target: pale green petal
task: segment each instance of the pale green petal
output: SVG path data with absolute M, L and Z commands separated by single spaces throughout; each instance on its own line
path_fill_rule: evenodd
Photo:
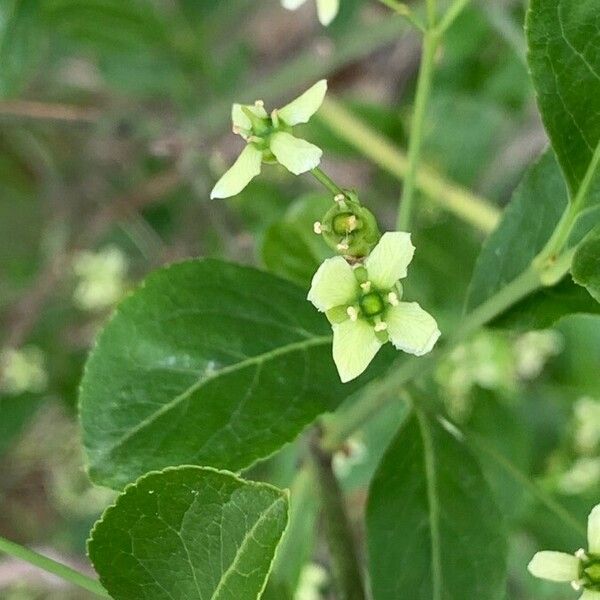
M 322 25 L 326 26 L 330 24 L 333 20 L 337 14 L 339 9 L 339 0 L 317 0 L 317 4 L 318 18 Z
M 270 148 L 278 161 L 282 165 L 295 175 L 299 175 L 313 169 L 319 165 L 322 154 L 322 150 L 316 146 L 302 139 L 297 138 L 286 132 L 278 132 L 271 137 Z
M 219 180 L 215 185 L 211 193 L 211 198 L 225 198 L 233 196 L 237 194 L 244 189 L 253 178 L 260 173 L 262 157 L 262 152 L 251 144 L 248 144 L 232 166 Z
M 358 283 L 349 264 L 340 256 L 324 260 L 314 276 L 308 296 L 308 300 L 314 304 L 317 309 L 323 312 L 338 306 L 351 304 L 355 303 L 359 293 Z
M 389 232 L 384 234 L 365 262 L 369 279 L 378 288 L 384 290 L 391 289 L 397 281 L 407 276 L 407 268 L 413 257 L 415 249 L 411 242 L 410 234 L 403 232 Z
M 597 504 L 592 510 L 588 518 L 588 549 L 591 553 L 600 554 L 600 504 Z
M 249 118 L 242 109 L 243 106 L 248 109 L 257 116 L 261 118 L 267 118 L 268 116 L 263 106 L 257 105 L 249 105 L 233 104 L 231 115 L 233 126 L 241 131 L 250 133 L 252 129 L 252 124 Z
M 306 123 L 317 112 L 321 105 L 327 91 L 327 80 L 320 80 L 296 99 L 277 111 L 279 117 L 287 124 L 291 126 L 302 123 Z
M 417 356 L 421 356 L 431 351 L 441 334 L 439 330 L 435 319 L 415 302 L 411 303 L 400 302 L 397 306 L 389 307 L 385 316 L 388 334 L 393 345 L 398 349 Z
M 586 590 L 584 590 L 583 594 L 580 596 L 580 600 L 600 600 L 600 591 Z
M 283 7 L 289 10 L 295 10 L 300 6 L 305 3 L 306 0 L 282 0 L 281 3 Z
M 575 556 L 560 552 L 548 551 L 543 551 L 535 554 L 528 566 L 529 572 L 535 577 L 557 582 L 568 582 L 577 580 L 579 576 L 579 567 L 580 561 Z
M 345 383 L 357 377 L 364 372 L 379 350 L 382 344 L 378 339 L 372 325 L 361 319 L 354 321 L 349 319 L 342 323 L 333 325 L 333 358 L 338 370 L 341 381 Z

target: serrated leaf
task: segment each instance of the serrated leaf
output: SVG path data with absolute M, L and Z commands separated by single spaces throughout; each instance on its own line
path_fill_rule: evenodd
M 103 585 L 115 600 L 193 600 L 257 600 L 262 592 L 278 545 L 287 523 L 288 500 L 285 493 L 269 485 L 245 481 L 230 473 L 201 467 L 185 466 L 148 474 L 126 488 L 112 507 L 108 508 L 92 530 L 88 546 L 88 553 Z
M 567 191 L 557 162 L 552 152 L 548 151 L 528 170 L 504 212 L 500 224 L 485 242 L 476 263 L 469 289 L 466 305 L 467 311 L 471 311 L 490 298 L 524 271 L 547 242 L 568 203 Z
M 564 173 L 572 196 L 576 194 L 587 172 L 600 139 L 600 28 L 600 13 L 597 0 L 531 0 L 527 23 L 527 35 L 529 50 L 528 60 L 543 120 Z
M 80 413 L 91 478 L 98 483 L 119 488 L 148 471 L 181 464 L 206 465 L 238 471 L 267 456 L 292 440 L 319 414 L 334 409 L 361 384 L 341 385 L 331 357 L 331 333 L 328 321 L 307 302 L 305 290 L 259 270 L 212 260 L 182 262 L 151 274 L 140 289 L 122 303 L 100 336 L 88 361 L 80 392 Z M 379 365 L 387 363 L 390 354 L 381 353 Z
M 578 284 L 586 288 L 590 294 L 600 303 L 600 228 L 595 228 L 584 240 L 577 249 L 573 259 L 571 271 L 574 281 Z
M 477 463 L 464 444 L 460 434 L 436 419 L 418 410 L 405 423 L 387 451 L 371 485 L 367 513 L 368 542 L 371 579 L 375 600 L 396 600 L 408 594 L 411 600 L 463 600 L 468 597 L 483 600 L 496 600 L 505 597 L 506 545 L 501 517 Z

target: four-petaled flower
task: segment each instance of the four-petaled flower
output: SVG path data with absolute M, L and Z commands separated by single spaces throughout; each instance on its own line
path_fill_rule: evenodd
M 293 126 L 308 122 L 321 106 L 327 90 L 327 80 L 321 80 L 297 98 L 282 108 L 274 110 L 268 115 L 261 100 L 252 105 L 233 104 L 232 111 L 233 132 L 243 137 L 247 144 L 234 164 L 215 185 L 211 193 L 211 198 L 226 198 L 237 194 L 246 187 L 251 180 L 260 173 L 262 163 L 280 163 L 296 176 L 319 166 L 322 154 L 322 149 L 304 140 L 294 137 L 291 133 Z
M 329 25 L 333 20 L 337 14 L 339 9 L 339 0 L 316 0 L 317 9 L 319 21 L 325 26 Z M 307 1 L 305 0 L 282 0 L 282 6 L 289 10 L 295 10 Z
M 308 298 L 319 310 L 325 312 L 333 327 L 333 357 L 342 382 L 347 382 L 359 376 L 367 367 L 384 343 L 390 341 L 399 350 L 419 356 L 430 352 L 441 334 L 434 318 L 416 303 L 401 302 L 402 288 L 399 280 L 407 276 L 407 268 L 413 257 L 415 249 L 411 242 L 410 234 L 402 232 L 389 232 L 384 234 L 362 265 L 352 266 L 341 256 L 328 259 L 322 264 L 314 276 Z
M 581 549 L 572 555 L 561 552 L 549 551 L 537 552 L 527 567 L 530 573 L 536 577 L 558 582 L 570 582 L 575 590 L 584 590 L 580 600 L 600 600 L 600 504 L 592 509 L 588 519 L 588 551 Z

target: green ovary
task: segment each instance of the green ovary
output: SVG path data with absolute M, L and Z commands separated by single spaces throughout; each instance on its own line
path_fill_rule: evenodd
M 600 592 L 600 557 L 597 555 L 590 555 L 588 559 L 582 563 L 582 568 L 580 572 L 583 580 L 585 581 L 584 586 L 586 589 Z
M 383 298 L 379 292 L 371 292 L 362 296 L 359 301 L 360 308 L 363 314 L 368 317 L 374 317 L 383 313 L 385 309 L 386 305 Z

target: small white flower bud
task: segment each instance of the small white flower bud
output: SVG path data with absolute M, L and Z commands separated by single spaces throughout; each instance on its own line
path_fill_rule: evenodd
M 337 202 L 343 202 L 345 199 L 345 195 L 340 193 L 335 196 L 334 197 L 334 201 Z
M 315 234 L 320 235 L 323 233 L 322 224 L 318 221 L 316 221 L 313 225 L 313 230 Z

